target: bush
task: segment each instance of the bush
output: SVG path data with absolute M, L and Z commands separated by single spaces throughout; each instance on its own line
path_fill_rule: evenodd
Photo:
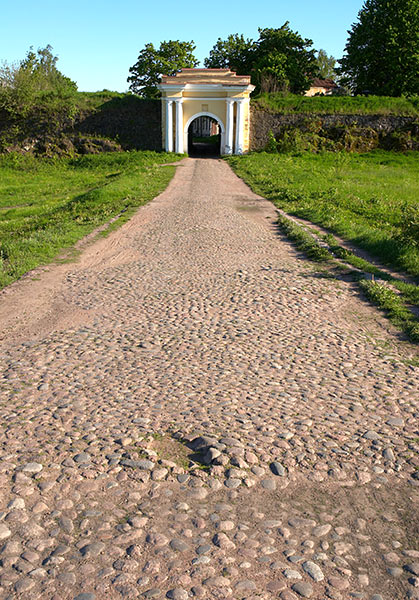
M 419 147 L 419 136 L 413 135 L 416 129 L 416 123 L 401 131 L 385 134 L 381 134 L 372 127 L 364 126 L 339 124 L 327 127 L 322 124 L 321 120 L 315 119 L 306 119 L 299 127 L 289 126 L 282 128 L 277 138 L 270 131 L 268 143 L 265 147 L 266 152 L 296 153 L 305 151 L 314 152 L 332 151 L 337 152 L 343 151 L 361 153 L 368 152 L 383 147 L 388 150 L 403 151 L 414 150 Z
M 269 153 L 277 153 L 278 151 L 278 144 L 272 131 L 273 130 L 270 130 L 268 136 L 268 141 L 265 147 L 265 151 Z
M 77 107 L 77 87 L 75 83 L 58 71 L 56 66 L 57 58 L 53 56 L 51 46 L 38 50 L 36 54 L 31 48 L 28 52 L 26 58 L 17 65 L 4 64 L 0 71 L 0 115 L 3 125 L 0 131 L 0 152 L 5 150 L 9 145 L 20 143 L 30 136 L 39 138 L 46 137 L 61 130 L 67 125 L 73 121 Z
M 412 132 L 409 130 L 404 130 L 400 131 L 392 132 L 383 137 L 383 141 L 382 144 L 384 148 L 388 150 L 392 150 L 404 152 L 415 149 L 415 146 L 419 145 L 418 141 L 416 136 L 412 136 Z

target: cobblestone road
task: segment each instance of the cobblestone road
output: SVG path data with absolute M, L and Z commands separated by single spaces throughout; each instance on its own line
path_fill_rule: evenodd
M 0 599 L 113 600 L 124 598 L 293 599 L 309 598 L 389 600 L 419 597 L 419 553 L 417 545 L 418 379 L 410 349 L 385 329 L 377 312 L 362 302 L 348 283 L 324 277 L 317 267 L 301 258 L 275 229 L 273 205 L 254 196 L 222 160 L 185 159 L 166 192 L 138 212 L 128 224 L 86 250 L 79 263 L 57 266 L 12 286 L 2 295 L 4 333 L 1 348 Z

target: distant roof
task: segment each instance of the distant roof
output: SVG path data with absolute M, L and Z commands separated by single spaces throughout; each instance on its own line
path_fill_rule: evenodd
M 333 89 L 338 87 L 338 85 L 331 79 L 322 79 L 316 78 L 311 82 L 311 87 L 320 87 L 328 89 Z
M 250 85 L 251 77 L 246 75 L 242 76 L 238 75 L 229 69 L 207 69 L 203 68 L 199 69 L 190 68 L 186 68 L 172 76 L 162 76 L 161 83 L 165 85 L 170 84 L 177 85 L 188 84 L 218 84 L 230 86 L 245 86 Z

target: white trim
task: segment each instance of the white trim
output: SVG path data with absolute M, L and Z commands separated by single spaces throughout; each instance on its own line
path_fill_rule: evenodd
M 221 96 L 213 97 L 194 97 L 184 96 L 182 97 L 184 101 L 195 101 L 193 100 L 202 101 L 225 101 L 230 97 L 226 96 L 220 97 Z M 174 100 L 176 97 L 173 98 L 169 96 L 170 97 L 166 97 L 166 98 Z
M 225 154 L 225 127 L 221 119 L 216 115 L 212 113 L 208 112 L 199 112 L 189 118 L 184 128 L 184 145 L 187 149 L 188 140 L 187 139 L 189 126 L 195 119 L 204 116 L 211 117 L 219 124 L 221 131 L 220 150 L 220 154 Z
M 188 91 L 213 91 L 217 90 L 241 93 L 248 91 L 252 92 L 256 87 L 252 85 L 238 85 L 216 84 L 193 84 L 187 83 L 185 84 L 160 84 L 157 86 L 160 91 L 170 92 L 171 91 L 177 93 L 185 90 Z
M 233 138 L 234 116 L 234 100 L 230 98 L 226 100 L 226 135 L 225 150 L 225 154 L 233 154 Z
M 244 116 L 244 112 L 243 108 L 245 99 L 236 99 L 237 112 L 236 113 L 236 137 L 235 150 L 235 154 L 243 154 L 243 141 L 244 143 L 243 136 Z
M 204 116 L 210 117 L 217 121 L 220 126 L 222 134 L 223 133 L 225 133 L 225 127 L 219 116 L 209 112 L 202 111 L 198 113 L 197 113 L 188 119 L 187 123 L 186 123 L 184 128 L 184 132 L 187 133 L 190 125 L 195 119 L 199 117 Z
M 173 152 L 173 100 L 166 99 L 165 105 L 166 109 L 166 118 L 165 139 L 165 144 L 166 152 Z
M 179 98 L 175 100 L 176 108 L 176 153 L 182 154 L 184 151 L 184 136 L 182 135 L 183 113 L 183 98 Z

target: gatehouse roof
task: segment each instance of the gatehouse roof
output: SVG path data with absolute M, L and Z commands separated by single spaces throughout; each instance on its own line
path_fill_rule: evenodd
M 178 85 L 196 84 L 200 85 L 205 84 L 212 84 L 224 86 L 236 86 L 241 87 L 250 85 L 251 77 L 246 75 L 239 75 L 229 69 L 184 68 L 173 76 L 162 76 L 161 83 L 164 85 Z

